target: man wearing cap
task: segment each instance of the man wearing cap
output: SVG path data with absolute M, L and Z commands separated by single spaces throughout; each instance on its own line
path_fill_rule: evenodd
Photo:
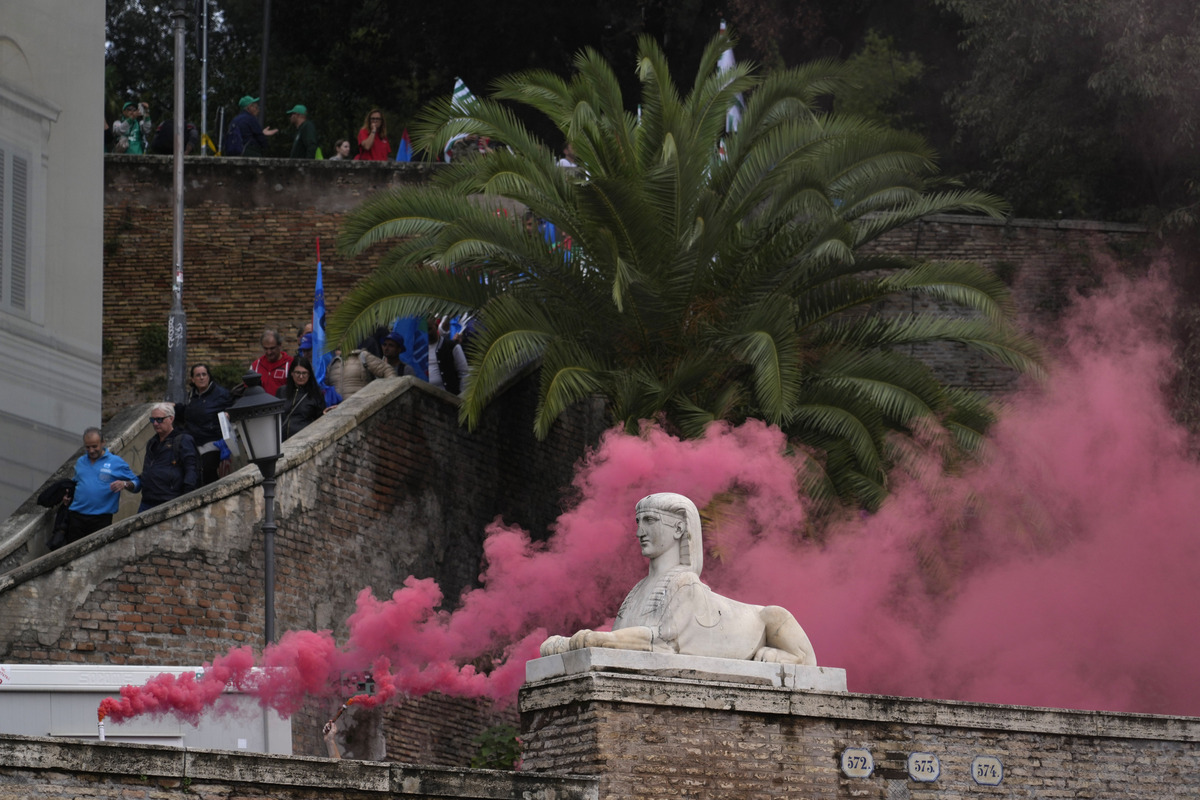
M 275 135 L 279 129 L 269 128 L 263 128 L 258 118 L 260 111 L 260 99 L 248 95 L 242 97 L 239 102 L 240 113 L 231 121 L 230 129 L 237 128 L 243 145 L 243 150 L 239 153 L 229 153 L 229 155 L 239 155 L 247 157 L 264 157 L 269 137 Z
M 111 128 L 112 133 L 116 140 L 114 147 L 114 152 L 134 155 L 147 153 L 148 138 L 152 130 L 152 123 L 149 113 L 149 105 L 145 103 L 135 103 L 131 101 L 123 105 L 122 114 L 123 118 L 114 122 Z
M 289 116 L 290 120 L 297 130 L 294 139 L 290 157 L 294 159 L 315 159 L 318 146 L 318 138 L 314 123 L 307 118 L 307 106 L 297 104 L 286 112 Z

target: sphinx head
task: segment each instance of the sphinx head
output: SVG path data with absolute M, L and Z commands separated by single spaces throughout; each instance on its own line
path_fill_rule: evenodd
M 688 497 L 674 493 L 656 493 L 645 497 L 637 503 L 635 513 L 650 509 L 657 511 L 674 524 L 683 526 L 683 534 L 680 538 L 680 564 L 687 567 L 698 576 L 701 572 L 703 563 L 703 552 L 700 515 L 695 504 Z

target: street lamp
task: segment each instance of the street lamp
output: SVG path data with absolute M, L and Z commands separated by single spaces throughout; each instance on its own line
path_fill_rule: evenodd
M 185 49 L 184 34 L 189 15 L 187 0 L 175 0 L 171 16 L 174 26 L 174 87 L 173 182 L 174 196 L 172 308 L 168 316 L 168 378 L 166 400 L 177 403 L 186 403 L 186 314 L 182 306 L 184 229 L 184 162 L 183 158 L 185 133 L 184 82 Z
M 248 372 L 242 377 L 247 389 L 241 398 L 228 408 L 228 413 L 249 460 L 257 466 L 262 474 L 265 510 L 262 528 L 264 537 L 265 629 L 266 644 L 271 644 L 275 641 L 274 596 L 274 535 L 277 527 L 274 520 L 275 478 L 276 462 L 280 455 L 282 440 L 281 421 L 286 402 L 270 395 L 261 387 L 261 376 L 255 372 Z

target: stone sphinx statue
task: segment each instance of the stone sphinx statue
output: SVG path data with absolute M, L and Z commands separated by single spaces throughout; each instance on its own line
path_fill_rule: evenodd
M 637 535 L 643 555 L 649 558 L 649 574 L 629 592 L 622 604 L 611 632 L 582 630 L 569 637 L 551 636 L 540 646 L 543 657 L 589 647 L 597 647 L 816 666 L 815 655 L 809 639 L 790 612 L 780 607 L 751 605 L 718 595 L 700 580 L 703 558 L 700 515 L 692 500 L 675 493 L 657 493 L 643 498 L 636 506 Z

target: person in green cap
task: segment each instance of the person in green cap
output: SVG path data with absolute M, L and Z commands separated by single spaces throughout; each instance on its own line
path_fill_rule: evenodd
M 275 135 L 278 129 L 262 127 L 258 119 L 260 111 L 260 99 L 246 95 L 239 102 L 240 113 L 232 120 L 222 145 L 222 152 L 227 156 L 264 157 L 269 137 Z
M 290 157 L 294 159 L 315 159 L 317 154 L 318 140 L 315 124 L 308 118 L 306 106 L 297 104 L 292 107 L 287 113 L 296 130 Z
M 117 153 L 138 154 L 143 154 L 147 152 L 148 137 L 153 128 L 149 113 L 149 105 L 145 103 L 136 103 L 131 101 L 124 103 L 122 111 L 122 118 L 113 123 L 111 130 L 113 135 L 116 139 L 113 152 Z

